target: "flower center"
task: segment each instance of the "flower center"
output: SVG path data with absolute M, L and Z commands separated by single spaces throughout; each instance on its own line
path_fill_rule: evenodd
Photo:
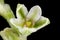
M 32 22 L 28 21 L 26 23 L 27 28 L 28 26 L 29 28 L 32 24 Z

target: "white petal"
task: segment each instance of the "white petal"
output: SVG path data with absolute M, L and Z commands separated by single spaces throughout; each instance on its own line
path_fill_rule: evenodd
M 38 30 L 48 25 L 49 23 L 50 25 L 50 20 L 48 18 L 41 16 L 41 19 L 37 21 L 37 22 L 34 27 L 36 27 L 36 30 Z M 43 23 L 43 24 L 42 25 L 42 23 Z
M 11 20 L 10 18 L 10 22 L 16 27 L 17 26 L 22 26 L 24 21 L 23 20 L 21 21 L 18 19 L 12 18 Z
M 42 12 L 41 8 L 37 5 L 33 7 L 32 7 L 29 12 L 27 16 L 27 20 L 31 20 L 35 21 L 39 20 L 40 16 L 41 16 Z
M 25 5 L 21 4 L 18 4 L 17 7 L 16 14 L 17 18 L 22 19 L 20 20 L 25 19 L 26 16 L 28 12 L 27 7 L 26 9 Z

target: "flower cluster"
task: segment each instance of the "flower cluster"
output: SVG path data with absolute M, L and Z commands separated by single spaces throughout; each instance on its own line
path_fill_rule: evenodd
M 5 28 L 2 32 L 1 30 L 0 34 L 4 40 L 27 40 L 27 36 L 34 32 L 35 32 L 40 29 L 44 27 L 50 23 L 49 19 L 45 17 L 42 16 L 42 12 L 41 7 L 37 5 L 31 8 L 29 12 L 28 11 L 25 5 L 23 4 L 17 4 L 16 13 L 17 18 L 15 18 L 14 14 L 11 9 L 9 5 L 4 3 L 4 0 L 0 0 L 0 16 L 4 17 L 7 21 L 11 27 L 12 28 Z

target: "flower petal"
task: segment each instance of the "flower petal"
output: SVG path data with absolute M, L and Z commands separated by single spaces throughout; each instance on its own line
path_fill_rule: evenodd
M 22 28 L 24 21 L 20 21 L 19 19 L 13 18 L 11 19 L 10 20 L 11 24 L 15 26 L 21 26 Z
M 20 20 L 25 19 L 26 16 L 28 12 L 26 7 L 24 7 L 26 6 L 22 4 L 18 4 L 17 7 L 16 15 L 18 19 L 19 17 Z
M 10 10 L 10 6 L 7 4 L 0 4 L 0 16 L 4 17 L 8 22 L 11 18 L 14 18 L 14 15 L 11 9 Z
M 27 20 L 31 20 L 35 21 L 39 20 L 40 17 L 42 13 L 41 8 L 37 5 L 33 7 L 32 7 L 29 12 L 27 16 Z
M 37 30 L 42 28 L 49 24 L 50 24 L 50 22 L 48 18 L 42 16 L 40 20 L 39 20 L 35 23 L 34 27 L 38 29 Z

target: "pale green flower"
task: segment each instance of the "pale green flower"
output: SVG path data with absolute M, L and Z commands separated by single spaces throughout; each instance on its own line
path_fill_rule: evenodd
M 9 5 L 8 4 L 4 4 L 4 2 L 2 1 L 0 1 L 0 16 L 4 17 L 7 21 L 11 27 L 12 28 L 5 28 L 2 32 L 1 30 L 0 34 L 4 40 L 27 40 L 27 36 L 34 32 L 35 32 L 40 29 L 44 27 L 50 23 L 49 19 L 45 17 L 42 16 L 42 11 L 40 7 L 40 6 L 37 5 L 31 8 L 29 12 L 28 11 L 24 4 L 19 4 L 17 5 L 16 14 L 17 18 L 16 19 Z
M 17 35 L 19 34 L 15 33 L 16 32 L 11 29 L 11 28 L 5 28 L 4 30 L 0 32 L 1 36 L 2 36 L 3 40 L 26 40 L 27 38 L 23 35 Z
M 17 28 L 19 31 L 20 32 L 24 35 L 28 35 L 33 32 L 35 32 L 39 29 L 43 28 L 44 27 L 50 23 L 48 18 L 41 16 L 42 14 L 41 8 L 37 5 L 31 8 L 29 12 L 29 14 L 26 7 L 24 7 L 26 6 L 22 4 L 18 4 L 17 7 L 16 14 L 17 18 L 11 18 L 10 21 L 12 24 L 13 26 L 14 24 L 15 28 Z M 26 34 L 26 32 L 27 32 L 27 33 Z

